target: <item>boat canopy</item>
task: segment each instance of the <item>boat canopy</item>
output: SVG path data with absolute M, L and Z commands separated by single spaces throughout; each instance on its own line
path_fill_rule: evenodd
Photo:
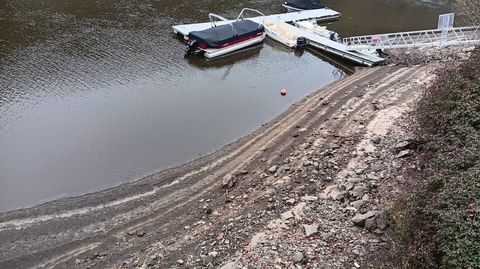
M 259 33 L 263 33 L 264 29 L 263 25 L 257 23 L 249 20 L 241 20 L 230 23 L 232 24 L 216 26 L 205 30 L 199 31 L 193 31 L 189 33 L 189 37 L 191 40 L 195 40 L 206 45 L 211 48 L 216 48 L 220 47 L 226 43 L 250 37 Z
M 321 0 L 289 0 L 285 2 L 284 1 L 284 5 L 298 9 L 304 10 L 321 9 L 326 7 L 319 1 Z

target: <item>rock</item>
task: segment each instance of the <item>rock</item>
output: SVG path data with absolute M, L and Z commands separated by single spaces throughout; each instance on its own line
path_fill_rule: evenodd
M 137 231 L 136 234 L 138 237 L 142 237 L 145 236 L 146 232 L 142 231 Z
M 273 166 L 268 169 L 269 172 L 273 174 L 278 170 L 278 166 L 276 165 Z
M 281 214 L 282 221 L 283 220 L 288 220 L 292 218 L 294 218 L 294 216 L 291 211 L 288 211 Z
M 376 225 L 379 229 L 384 230 L 385 230 L 388 225 L 388 219 L 386 214 L 382 211 L 381 211 L 376 214 Z
M 265 173 L 263 173 L 260 175 L 260 179 L 264 179 L 268 177 L 269 175 Z
M 304 196 L 300 198 L 301 201 L 312 202 L 313 202 L 318 200 L 318 197 L 314 196 L 310 196 L 306 195 L 308 196 Z
M 371 166 L 372 171 L 377 172 L 378 172 L 382 171 L 386 169 L 385 165 L 381 163 L 377 163 L 372 165 Z
M 344 186 L 346 191 L 352 190 L 355 186 L 356 185 L 351 182 L 347 182 L 349 183 L 345 184 L 345 186 Z
M 218 256 L 218 252 L 216 251 L 212 251 L 211 253 L 210 251 L 208 255 L 215 257 L 214 258 Z
M 364 168 L 359 168 L 355 170 L 355 172 L 357 175 L 361 175 L 364 174 L 365 170 Z
M 394 146 L 397 151 L 401 151 L 407 149 L 408 149 L 412 146 L 412 142 L 408 141 L 405 141 L 398 143 Z
M 376 136 L 372 138 L 371 141 L 373 144 L 379 144 L 381 142 L 381 138 L 378 136 Z
M 357 212 L 358 210 L 354 207 L 346 207 L 345 210 L 354 211 L 352 212 Z
M 177 263 L 181 265 L 184 264 L 184 261 L 180 259 L 176 261 L 178 262 Z
M 377 227 L 376 219 L 374 218 L 369 218 L 365 220 L 365 222 L 364 226 L 367 230 L 372 231 L 376 229 Z
M 303 225 L 305 230 L 305 234 L 308 238 L 309 237 L 318 233 L 318 226 L 317 224 L 313 224 L 311 225 Z
M 304 161 L 302 165 L 305 167 L 307 167 L 313 165 L 313 162 L 308 160 Z
M 157 255 L 153 255 L 149 257 L 147 263 L 146 262 L 147 266 L 148 267 L 154 267 L 156 265 L 158 258 L 158 256 Z
M 379 180 L 379 177 L 372 173 L 368 173 L 370 174 L 367 174 L 366 178 L 368 179 L 366 180 Z
M 370 218 L 374 217 L 377 213 L 379 211 L 370 211 L 364 214 L 359 214 L 355 215 L 352 219 L 353 224 L 360 227 L 364 227 L 365 225 L 365 221 Z
M 233 187 L 236 181 L 236 177 L 231 174 L 226 174 L 223 178 L 222 182 L 222 186 L 227 189 L 229 189 Z
M 207 265 L 214 262 L 215 256 L 214 256 L 210 254 L 206 256 L 205 256 L 202 258 L 204 265 Z
M 78 259 L 76 259 L 75 262 L 76 265 L 78 265 L 82 263 L 82 260 Z
M 295 203 L 296 200 L 293 198 L 289 199 L 285 202 L 290 205 L 296 204 Z
M 327 232 L 329 233 L 325 233 L 321 234 L 321 237 L 323 241 L 325 241 L 331 238 L 333 235 L 331 232 Z
M 238 265 L 234 262 L 229 262 L 231 263 L 228 263 L 221 267 L 220 269 L 241 269 L 242 267 Z
M 400 152 L 396 157 L 397 158 L 404 158 L 412 155 L 413 152 L 410 150 L 404 150 Z
M 347 192 L 341 191 L 335 186 L 328 186 L 324 191 L 323 195 L 322 195 L 324 199 L 330 198 L 330 199 L 339 201 L 345 198 Z
M 237 176 L 247 175 L 249 173 L 248 170 L 242 170 L 236 173 Z
M 305 258 L 303 253 L 298 251 L 296 251 L 293 256 L 292 259 L 293 262 L 296 263 L 304 263 Z
M 368 189 L 369 188 L 363 185 L 358 185 L 354 187 L 354 188 L 351 192 L 352 196 L 357 197 L 363 197 L 364 194 L 367 193 Z
M 349 204 L 355 208 L 355 209 L 360 210 L 364 204 L 366 202 L 362 200 L 358 200 L 353 202 L 352 202 Z

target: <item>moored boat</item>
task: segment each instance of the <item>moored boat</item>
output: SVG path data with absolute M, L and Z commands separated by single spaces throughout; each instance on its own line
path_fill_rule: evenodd
M 328 38 L 333 41 L 340 42 L 341 42 L 340 36 L 335 32 L 327 29 L 327 27 L 319 25 L 318 25 L 317 21 L 313 20 L 309 20 L 311 21 L 303 21 L 295 22 L 295 26 L 299 28 L 304 29 L 324 37 Z
M 212 58 L 224 55 L 241 49 L 250 46 L 260 43 L 264 40 L 266 34 L 263 25 L 257 23 L 247 19 L 243 20 L 238 20 L 227 24 L 216 26 L 200 31 L 194 31 L 189 33 L 188 46 L 186 56 L 194 54 L 202 55 L 207 58 Z
M 306 10 L 320 9 L 327 8 L 327 7 L 323 5 L 320 1 L 321 0 L 288 0 L 284 2 L 283 2 L 282 6 L 286 8 L 288 12 L 294 12 Z
M 274 40 L 283 44 L 290 48 L 294 48 L 300 46 L 306 45 L 306 40 L 302 37 L 295 31 L 295 27 L 287 23 L 281 22 L 275 22 L 273 23 L 269 23 L 265 24 L 265 30 L 268 36 Z

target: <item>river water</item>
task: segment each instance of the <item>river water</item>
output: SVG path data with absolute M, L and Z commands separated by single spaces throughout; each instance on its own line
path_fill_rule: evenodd
M 343 61 L 332 62 L 323 55 L 313 51 L 289 51 L 271 41 L 230 57 L 208 62 L 197 58 L 185 60 L 182 56 L 186 45 L 171 32 L 171 25 L 206 21 L 210 11 L 232 18 L 244 7 L 256 8 L 267 14 L 284 12 L 279 1 L 252 0 L 196 1 L 148 0 L 0 0 L 0 212 L 33 205 L 58 198 L 83 194 L 137 179 L 146 174 L 180 164 L 211 152 L 256 129 L 314 90 L 343 76 L 351 66 Z M 329 0 L 324 3 L 343 14 L 341 20 L 328 25 L 344 36 L 393 31 L 424 29 L 435 27 L 438 14 L 449 9 L 445 6 L 437 7 L 406 1 L 364 0 Z M 285 98 L 278 95 L 281 87 L 290 90 Z

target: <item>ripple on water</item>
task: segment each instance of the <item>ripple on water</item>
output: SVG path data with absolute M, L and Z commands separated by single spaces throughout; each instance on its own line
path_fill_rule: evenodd
M 234 18 L 243 7 L 255 7 L 266 13 L 284 12 L 280 6 L 266 0 L 244 1 L 176 1 L 172 0 L 152 1 L 145 0 L 97 1 L 40 1 L 16 0 L 0 2 L 0 27 L 3 31 L 0 43 L 0 180 L 0 211 L 31 205 L 58 197 L 80 194 L 123 183 L 151 171 L 176 165 L 212 151 L 257 128 L 312 91 L 338 77 L 339 69 L 308 51 L 296 53 L 270 41 L 228 57 L 209 61 L 197 58 L 183 59 L 185 44 L 171 33 L 171 25 L 206 20 L 209 11 Z M 431 11 L 398 1 L 384 6 L 382 0 L 367 0 L 359 9 L 357 0 L 326 1 L 327 5 L 340 9 L 348 17 L 331 26 L 346 34 L 368 29 L 383 30 L 390 25 L 407 28 L 436 20 L 436 10 Z M 401 14 L 415 10 L 424 15 L 407 20 L 395 16 L 395 23 L 384 23 L 380 27 L 372 25 L 393 14 Z M 279 88 L 289 88 L 289 94 L 284 98 L 278 94 Z M 369 10 L 375 10 L 375 16 L 368 15 Z M 356 13 L 363 14 L 361 18 L 354 17 Z

